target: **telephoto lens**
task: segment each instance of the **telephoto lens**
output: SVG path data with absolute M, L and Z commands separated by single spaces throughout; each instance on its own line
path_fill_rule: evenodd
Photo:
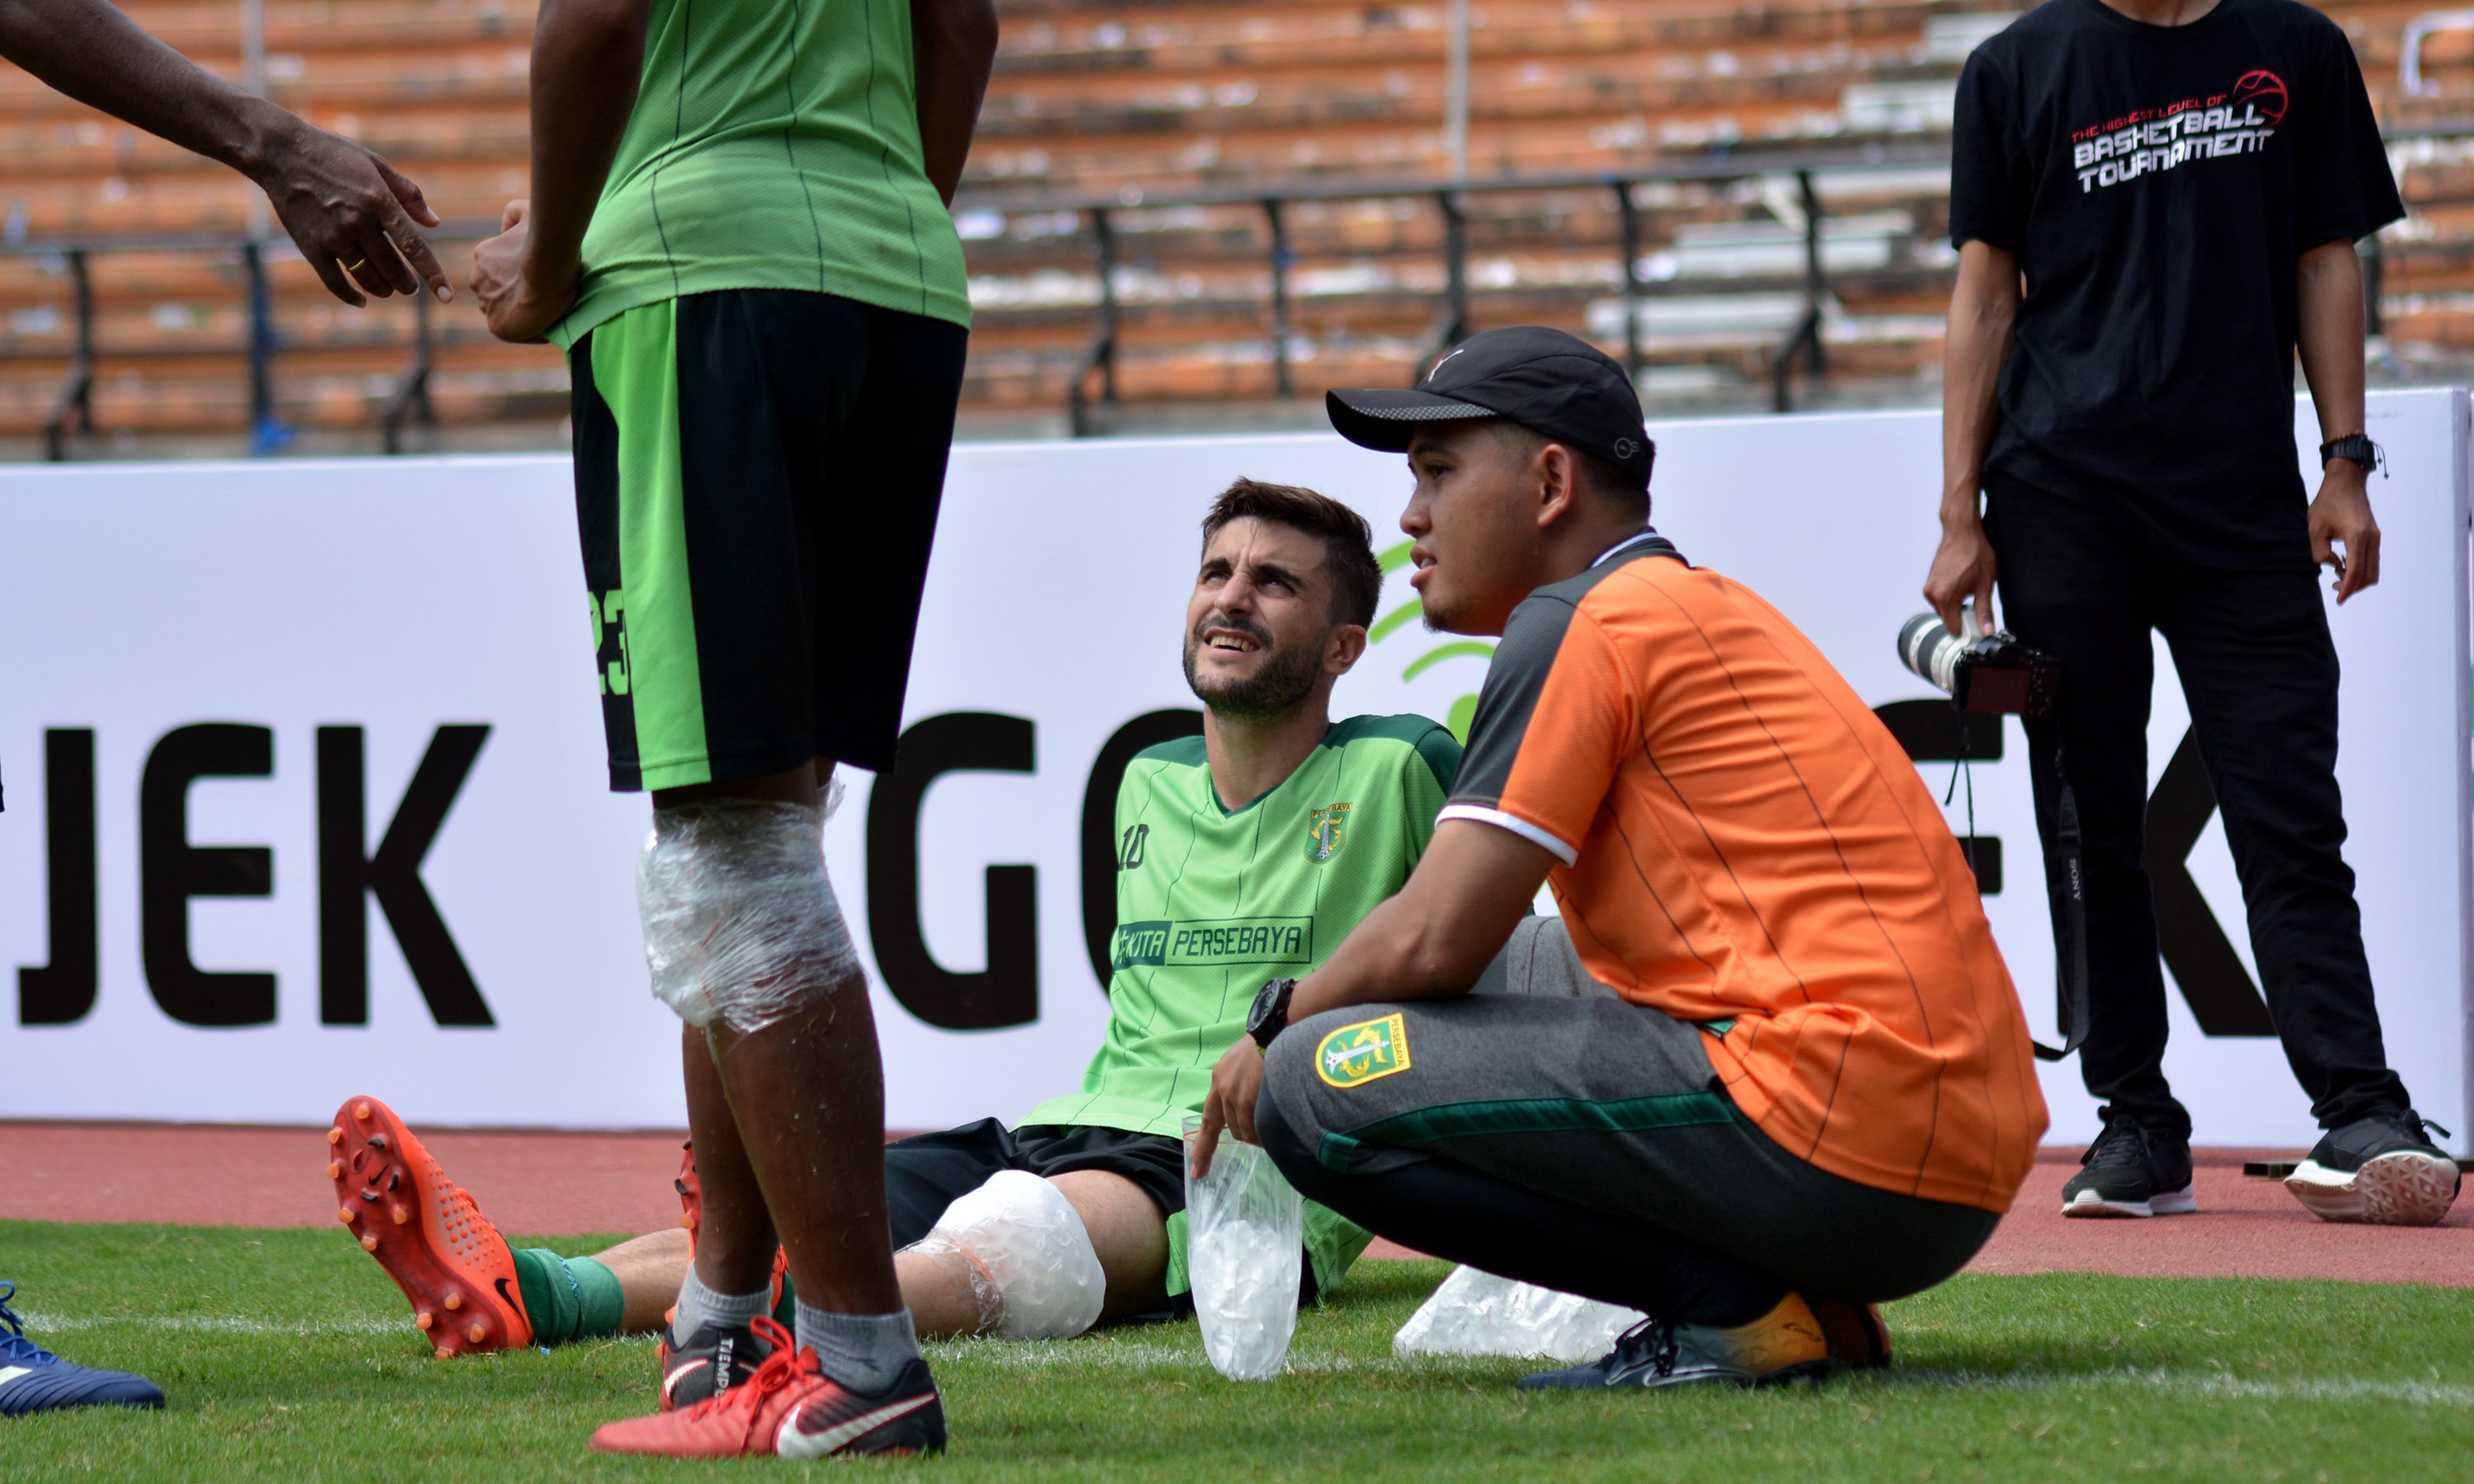
M 2006 632 L 1984 633 L 1972 605 L 1961 608 L 1966 635 L 1953 635 L 1936 613 L 1920 613 L 1902 626 L 1898 645 L 1901 661 L 1913 673 L 1950 695 L 1960 709 L 1979 713 L 2016 713 L 2031 717 L 2046 716 L 2059 698 L 2062 671 L 2058 659 L 2024 645 Z
M 1945 692 L 1954 694 L 1957 664 L 1974 642 L 1971 638 L 1951 634 L 1939 614 L 1928 611 L 1909 619 L 1900 631 L 1898 645 L 1900 659 L 1911 672 Z M 1962 610 L 1970 629 L 1974 627 L 1973 608 Z

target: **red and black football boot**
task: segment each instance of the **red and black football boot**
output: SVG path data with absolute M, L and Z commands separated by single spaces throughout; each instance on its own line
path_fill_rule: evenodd
M 591 1439 L 594 1450 L 675 1457 L 777 1456 L 803 1459 L 834 1455 L 941 1452 L 947 1439 L 941 1400 L 924 1359 L 912 1358 L 892 1384 L 877 1394 L 856 1392 L 824 1376 L 813 1350 L 796 1350 L 788 1331 L 771 1319 L 758 1318 L 750 1328 L 773 1351 L 748 1380 L 691 1406 L 604 1425 Z

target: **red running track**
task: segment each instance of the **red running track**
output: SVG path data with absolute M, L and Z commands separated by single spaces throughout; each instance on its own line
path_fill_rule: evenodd
M 2059 1215 L 2059 1187 L 2076 1168 L 2076 1150 L 2045 1151 L 2017 1204 L 1969 1270 L 1996 1274 L 2083 1272 L 2159 1277 L 2311 1278 L 2474 1287 L 2474 1195 L 2468 1195 L 2438 1229 L 2330 1226 L 2309 1215 L 2275 1181 L 2244 1178 L 2244 1159 L 2298 1158 L 2297 1152 L 2198 1150 L 2197 1214 L 2138 1221 L 2068 1220 Z M 74 1222 L 158 1222 L 192 1225 L 316 1226 L 334 1222 L 323 1129 L 0 1122 L 0 1218 Z M 534 1235 L 644 1232 L 675 1224 L 680 1134 L 600 1135 L 451 1131 L 422 1135 L 433 1154 L 505 1232 Z M 1415 1256 L 1386 1241 L 1369 1254 L 1378 1257 Z

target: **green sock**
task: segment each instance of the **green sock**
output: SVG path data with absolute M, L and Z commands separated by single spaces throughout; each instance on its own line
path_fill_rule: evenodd
M 512 1249 L 521 1295 L 538 1345 L 556 1346 L 586 1338 L 619 1335 L 622 1328 L 625 1297 L 619 1281 L 606 1265 L 591 1257 L 566 1258 L 547 1249 Z
M 783 1278 L 783 1287 L 781 1297 L 774 1309 L 774 1318 L 787 1328 L 794 1326 L 797 1304 L 797 1297 L 794 1286 L 786 1273 Z

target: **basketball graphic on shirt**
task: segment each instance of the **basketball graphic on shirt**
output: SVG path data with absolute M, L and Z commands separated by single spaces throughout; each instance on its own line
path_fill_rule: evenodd
M 2270 126 L 2280 123 L 2290 106 L 2286 84 L 2272 72 L 2260 69 L 2244 73 L 2237 82 L 2227 101 L 2236 108 L 2247 103 L 2254 106 Z

